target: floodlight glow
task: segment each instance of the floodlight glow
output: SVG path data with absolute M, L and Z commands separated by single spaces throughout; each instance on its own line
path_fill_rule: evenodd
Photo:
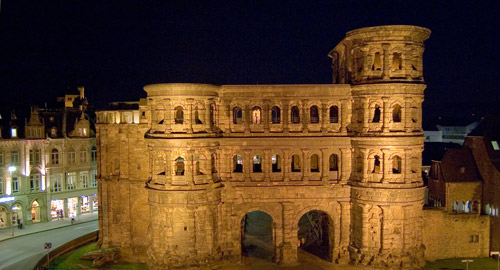
M 12 173 L 12 172 L 16 171 L 16 167 L 11 165 L 11 166 L 8 167 L 8 171 Z

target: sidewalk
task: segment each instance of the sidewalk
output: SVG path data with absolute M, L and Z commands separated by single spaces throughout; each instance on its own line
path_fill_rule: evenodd
M 29 225 L 25 225 L 23 229 L 19 230 L 16 225 L 14 228 L 14 236 L 12 236 L 12 228 L 8 228 L 0 229 L 0 242 L 8 239 L 25 235 L 37 233 L 39 232 L 51 230 L 72 225 L 71 222 L 71 218 L 63 218 L 65 219 L 56 220 Z M 93 221 L 98 219 L 98 212 L 92 212 L 94 213 L 83 214 L 75 218 L 76 224 L 88 222 Z

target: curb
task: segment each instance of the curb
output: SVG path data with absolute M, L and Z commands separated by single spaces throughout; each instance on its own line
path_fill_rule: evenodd
M 15 238 L 35 234 L 37 233 L 49 231 L 57 229 L 62 228 L 68 227 L 80 224 L 88 223 L 91 222 L 99 220 L 97 219 L 93 219 L 95 220 L 91 220 L 79 222 L 75 224 L 62 225 L 62 226 L 42 230 L 28 233 L 23 234 L 19 235 L 12 236 L 1 240 L 0 241 L 1 242 Z

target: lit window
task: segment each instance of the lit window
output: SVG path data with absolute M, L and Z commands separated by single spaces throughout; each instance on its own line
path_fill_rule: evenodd
M 238 173 L 244 172 L 243 171 L 243 160 L 241 155 L 235 155 L 233 158 L 233 168 L 234 166 L 233 172 Z
M 261 158 L 260 155 L 255 155 L 253 158 L 253 172 L 262 172 L 261 162 Z
M 500 149 L 499 145 L 497 141 L 492 141 L 491 143 L 494 150 L 500 150 Z
M 281 172 L 281 157 L 278 155 L 273 155 L 272 158 L 272 172 Z
M 34 174 L 30 175 L 30 190 L 32 191 L 36 191 L 40 190 L 40 175 L 38 174 Z
M 87 188 L 89 187 L 89 183 L 88 172 L 80 172 L 79 176 L 81 185 L 82 185 L 82 188 Z
M 76 172 L 69 172 L 71 173 L 67 173 L 67 190 L 74 190 L 76 187 Z
M 18 177 L 13 177 L 12 180 L 12 192 L 14 193 L 19 192 L 19 181 Z
M 11 135 L 13 138 L 17 137 L 17 128 L 11 128 Z

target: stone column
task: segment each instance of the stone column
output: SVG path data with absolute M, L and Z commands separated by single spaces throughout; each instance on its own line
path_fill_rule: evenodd
M 340 173 L 340 179 L 342 183 L 346 183 L 349 179 L 352 165 L 352 150 L 349 148 L 342 148 L 340 149 L 341 153 L 341 157 L 339 158 L 340 162 L 338 169 Z
M 341 127 L 340 126 L 340 131 L 343 133 L 347 132 L 347 127 L 349 123 L 348 118 L 349 114 L 350 116 L 349 109 L 350 105 L 352 102 L 352 100 L 344 99 L 342 99 L 341 102 L 341 106 L 339 109 L 339 119 Z
M 310 167 L 310 149 L 302 149 L 302 157 L 301 172 L 303 181 L 309 181 L 310 179 L 311 170 Z
M 321 179 L 323 182 L 327 182 L 329 179 L 328 175 L 329 173 L 328 163 L 329 161 L 329 157 L 327 153 L 327 150 L 329 149 L 323 148 L 321 150 L 320 148 L 321 154 L 321 163 L 320 165 Z
M 410 180 L 412 174 L 411 173 L 411 149 L 407 148 L 405 149 L 404 150 L 404 154 L 402 158 L 403 159 L 402 164 L 402 182 L 407 182 L 405 181 Z
M 328 131 L 329 117 L 328 113 L 328 109 L 327 104 L 328 100 L 321 100 L 320 117 L 321 129 L 322 133 L 326 134 Z
M 231 101 L 223 99 L 221 103 L 222 103 L 220 107 L 221 107 L 220 123 L 219 126 L 223 129 L 225 133 L 231 133 L 231 114 L 232 112 L 230 102 Z
M 411 104 L 412 98 L 410 97 L 406 97 L 405 99 L 405 103 L 404 108 L 402 113 L 403 117 L 405 132 L 408 133 L 412 131 L 412 127 L 413 125 L 411 115 Z
M 270 117 L 269 119 L 270 113 L 270 100 L 266 99 L 263 101 L 264 107 L 263 105 L 262 118 L 264 122 L 264 131 L 267 135 L 269 132 L 269 127 Z
M 264 156 L 261 162 L 263 173 L 264 171 L 264 181 L 265 181 L 269 182 L 270 180 L 271 163 L 271 150 L 269 149 L 265 149 L 264 152 Z
M 390 52 L 389 51 L 390 45 L 388 44 L 382 44 L 383 52 L 383 79 L 385 80 L 389 80 L 390 76 L 390 69 L 389 56 Z
M 282 215 L 283 223 L 283 243 L 280 254 L 276 254 L 278 258 L 281 257 L 279 261 L 281 265 L 297 265 L 297 232 L 294 228 L 294 219 L 293 221 L 295 207 L 293 203 L 289 202 L 282 202 L 283 216 Z
M 290 149 L 284 149 L 283 152 L 282 162 L 282 166 L 283 176 L 284 182 L 288 182 L 290 181 L 291 161 L 290 156 L 291 152 Z
M 164 119 L 165 133 L 171 133 L 172 129 L 173 119 L 174 112 L 175 113 L 172 108 L 172 103 L 171 99 L 167 99 L 165 102 L 165 111 L 163 112 L 164 114 Z
M 243 118 L 245 130 L 245 133 L 250 133 L 250 123 L 252 123 L 251 115 L 251 111 L 250 107 L 249 102 L 245 102 L 244 109 L 243 107 L 244 113 Z
M 289 122 L 289 118 L 290 114 L 289 107 L 289 100 L 282 100 L 282 112 L 281 112 L 283 123 L 283 130 L 284 134 L 288 134 L 289 130 L 289 126 L 288 128 Z
M 369 128 L 370 119 L 370 112 L 368 100 L 361 100 L 363 108 L 363 126 L 362 130 L 364 134 L 365 133 L 368 132 Z
M 367 154 L 367 149 L 361 148 L 360 151 L 362 154 L 362 160 L 363 164 L 362 173 L 362 182 L 366 182 L 367 180 L 368 175 L 367 174 L 368 170 L 369 170 Z
M 392 175 L 392 172 L 390 171 L 391 167 L 391 165 L 389 161 L 390 150 L 385 148 L 381 149 L 382 152 L 381 170 L 383 172 L 382 181 L 383 183 L 387 183 L 390 179 Z
M 251 150 L 250 149 L 246 149 L 242 152 L 244 152 L 243 157 L 243 166 L 244 180 L 247 182 L 251 181 L 250 172 L 251 174 L 253 162 L 252 158 L 250 154 Z
M 210 115 L 210 109 L 211 105 L 209 100 L 205 100 L 204 102 L 204 106 L 205 108 L 203 111 L 203 128 L 208 132 L 212 131 L 211 130 Z
M 187 133 L 193 133 L 193 127 L 194 117 L 193 106 L 194 100 L 195 99 L 190 98 L 186 99 L 187 113 L 186 112 L 184 123 L 183 123 L 186 129 Z
M 390 117 L 389 104 L 390 98 L 388 97 L 382 97 L 383 103 L 383 132 L 389 132 L 389 125 Z

